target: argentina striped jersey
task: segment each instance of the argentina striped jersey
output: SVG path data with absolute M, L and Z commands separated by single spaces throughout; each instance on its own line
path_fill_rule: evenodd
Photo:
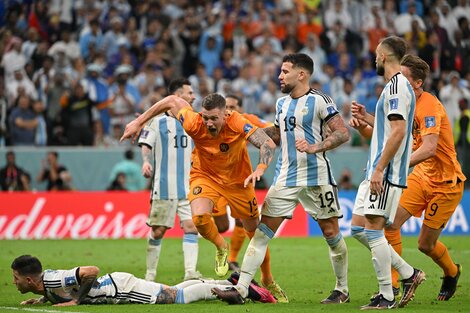
M 390 115 L 401 115 L 406 122 L 406 133 L 404 139 L 399 147 L 397 152 L 391 160 L 384 172 L 384 179 L 393 185 L 402 187 L 406 187 L 406 180 L 407 178 L 412 147 L 412 134 L 413 120 L 416 102 L 415 95 L 411 85 L 408 81 L 401 73 L 396 73 L 386 85 L 377 103 L 375 113 L 374 128 L 370 145 L 368 164 L 366 174 L 367 179 L 370 180 L 379 160 L 381 157 L 385 146 L 391 134 L 391 123 L 389 119 Z
M 337 185 L 332 174 L 330 161 L 328 159 L 325 152 L 311 154 L 297 151 L 295 142 L 297 140 L 304 139 L 310 144 L 318 143 L 324 140 L 326 123 L 329 119 L 338 113 L 336 106 L 331 97 L 319 91 L 311 89 L 308 93 L 301 97 L 294 99 L 289 95 L 278 99 L 276 103 L 276 113 L 275 126 L 280 128 L 281 150 L 278 158 L 273 185 L 290 187 L 299 186 L 316 186 L 332 184 Z
M 139 140 L 139 145 L 144 144 L 152 148 L 154 156 L 153 172 L 152 199 L 172 200 L 179 199 L 186 199 L 189 192 L 189 175 L 191 164 L 191 154 L 194 147 L 192 138 L 186 134 L 180 122 L 174 118 L 165 115 L 161 115 L 152 119 L 142 130 Z

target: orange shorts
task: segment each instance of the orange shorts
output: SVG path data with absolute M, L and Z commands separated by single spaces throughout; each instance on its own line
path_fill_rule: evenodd
M 403 193 L 400 200 L 400 205 L 413 216 L 420 217 L 424 210 L 424 217 L 423 224 L 433 229 L 441 229 L 445 227 L 451 216 L 462 199 L 464 187 L 464 183 L 460 182 L 454 185 L 447 186 L 444 184 L 438 188 L 432 186 L 424 179 L 412 173 L 407 180 L 408 188 L 404 189 Z
M 223 216 L 227 214 L 227 207 L 228 203 L 226 199 L 222 197 L 220 197 L 218 201 L 213 210 L 212 216 Z
M 206 198 L 211 200 L 214 204 L 214 211 L 218 210 L 219 200 L 224 197 L 231 209 L 231 216 L 234 218 L 246 219 L 251 218 L 255 218 L 259 216 L 259 211 L 254 189 L 251 185 L 245 189 L 242 185 L 229 185 L 231 186 L 224 185 L 222 186 L 215 183 L 210 179 L 202 177 L 198 177 L 190 180 L 190 191 L 188 197 L 190 202 L 197 198 Z

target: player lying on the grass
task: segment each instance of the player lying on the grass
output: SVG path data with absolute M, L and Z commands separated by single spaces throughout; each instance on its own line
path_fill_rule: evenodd
M 13 281 L 19 291 L 24 294 L 30 292 L 41 295 L 42 297 L 21 302 L 22 305 L 40 304 L 48 301 L 57 306 L 69 306 L 83 304 L 122 304 L 126 303 L 161 304 L 185 304 L 201 300 L 213 300 L 217 298 L 212 294 L 211 289 L 215 287 L 224 289 L 232 286 L 238 282 L 238 274 L 233 275 L 227 280 L 189 280 L 173 286 L 147 281 L 140 279 L 129 273 L 121 272 L 116 272 L 98 277 L 99 269 L 95 266 L 85 266 L 75 267 L 69 270 L 47 270 L 43 271 L 41 263 L 37 258 L 30 255 L 23 255 L 16 258 L 11 265 L 13 273 Z M 271 303 L 276 303 L 275 299 L 270 292 L 253 281 L 250 287 L 250 298 L 255 301 Z

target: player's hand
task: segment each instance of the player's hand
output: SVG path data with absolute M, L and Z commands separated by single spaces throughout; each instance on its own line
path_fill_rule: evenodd
M 146 161 L 145 161 L 142 166 L 142 175 L 146 178 L 150 178 L 152 174 L 153 170 L 153 169 L 150 163 Z
M 265 169 L 261 168 L 258 167 L 255 171 L 246 178 L 244 182 L 244 187 L 246 188 L 251 182 L 255 187 L 256 181 L 260 181 L 261 178 L 265 171 Z
M 43 302 L 39 299 L 41 298 L 36 299 L 32 298 L 33 299 L 29 299 L 21 302 L 20 304 L 23 305 L 33 305 L 42 303 Z
M 57 307 L 61 306 L 62 307 L 65 306 L 74 306 L 78 305 L 77 301 L 76 300 L 72 300 L 70 301 L 56 304 L 52 305 Z
M 371 177 L 370 184 L 370 190 L 371 194 L 377 195 L 381 195 L 383 192 L 383 171 L 374 170 L 374 171 Z
M 126 139 L 131 139 L 131 142 L 134 143 L 144 125 L 141 125 L 137 119 L 134 119 L 134 120 L 127 124 L 124 133 L 120 139 L 120 143 L 121 142 Z
M 296 140 L 296 149 L 301 152 L 305 152 L 311 154 L 317 153 L 316 152 L 315 146 L 314 144 L 310 145 L 305 139 L 300 139 L 302 140 Z
M 352 116 L 349 122 L 349 125 L 354 128 L 358 130 L 367 127 L 368 124 L 363 121 L 353 117 Z
M 352 116 L 357 119 L 364 121 L 366 117 L 366 113 L 367 113 L 364 105 L 361 104 L 356 102 L 357 101 L 352 101 L 351 110 Z

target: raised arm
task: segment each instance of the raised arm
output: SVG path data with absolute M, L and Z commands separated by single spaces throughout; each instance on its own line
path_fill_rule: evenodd
M 367 112 L 364 105 L 361 104 L 356 102 L 357 101 L 352 101 L 351 110 L 352 116 L 366 123 L 373 128 L 374 124 L 374 116 L 368 113 Z
M 276 145 L 272 139 L 261 129 L 258 128 L 246 139 L 255 146 L 260 149 L 260 159 L 256 169 L 250 176 L 245 179 L 244 186 L 246 187 L 251 181 L 253 185 L 259 180 L 271 162 L 273 158 Z
M 57 304 L 54 306 L 69 306 L 78 305 L 85 299 L 93 285 L 99 273 L 99 268 L 95 266 L 80 266 L 79 269 L 79 277 L 80 281 L 79 284 L 80 286 L 75 299 L 71 300 L 72 301 Z
M 129 138 L 134 142 L 137 137 L 147 121 L 149 121 L 153 117 L 162 113 L 169 111 L 173 116 L 177 116 L 177 113 L 183 108 L 191 105 L 183 99 L 179 97 L 174 95 L 170 95 L 157 102 L 151 107 L 146 111 L 134 120 L 127 124 L 123 135 L 120 140 L 122 141 Z
M 352 116 L 349 122 L 349 125 L 354 128 L 364 137 L 368 139 L 372 138 L 373 128 L 363 121 L 360 120 L 353 117 Z
M 279 146 L 280 144 L 280 131 L 279 127 L 274 126 L 270 126 L 272 127 L 263 128 L 263 131 L 272 139 L 275 144 Z
M 322 152 L 333 149 L 344 143 L 348 141 L 350 137 L 349 132 L 343 120 L 339 114 L 337 114 L 328 121 L 328 125 L 332 133 L 324 140 L 318 143 L 310 144 L 304 139 L 300 140 L 296 140 L 296 146 L 297 150 L 301 152 L 305 152 L 311 154 Z
M 141 153 L 143 162 L 141 172 L 142 170 L 142 175 L 146 178 L 150 178 L 152 175 L 153 169 L 150 161 L 151 157 L 152 149 L 148 146 L 146 144 L 142 144 L 141 147 Z

